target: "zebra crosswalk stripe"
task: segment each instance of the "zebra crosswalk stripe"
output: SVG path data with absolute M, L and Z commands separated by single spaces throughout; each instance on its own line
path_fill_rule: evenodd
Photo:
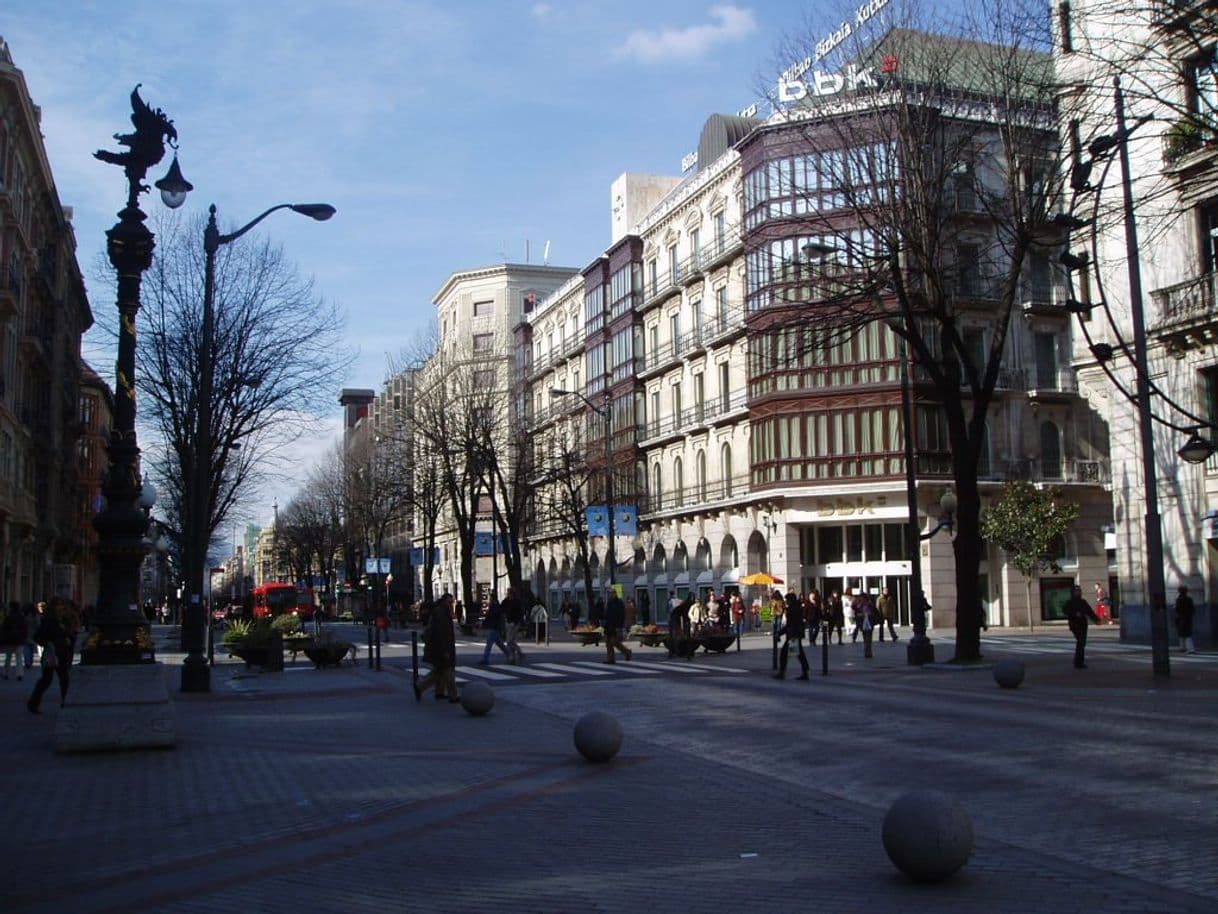
M 708 668 L 695 666 L 684 661 L 677 661 L 668 663 L 648 661 L 629 661 L 630 664 L 637 667 L 659 671 L 673 671 L 681 673 L 700 674 L 711 672 Z
M 556 663 L 545 663 L 543 664 L 534 664 L 533 667 L 540 667 L 549 670 L 557 670 L 566 673 L 576 673 L 583 675 L 603 676 L 612 675 L 612 671 L 603 669 L 593 668 L 582 668 L 571 665 Z
M 648 668 L 643 668 L 632 662 L 623 662 L 614 665 L 618 671 L 624 672 L 636 675 L 659 675 L 659 671 Z M 603 669 L 598 669 L 593 666 L 593 662 L 589 661 L 576 661 L 571 665 L 588 666 L 587 672 L 594 674 L 604 674 L 610 672 Z

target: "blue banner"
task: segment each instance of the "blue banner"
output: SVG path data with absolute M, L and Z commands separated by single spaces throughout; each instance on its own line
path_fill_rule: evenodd
M 425 551 L 423 547 L 415 547 L 410 550 L 410 563 L 414 566 L 423 566 L 425 557 Z M 438 565 L 440 562 L 440 551 L 439 547 L 434 547 L 432 565 Z
M 586 520 L 588 536 L 608 536 L 608 513 L 605 505 L 596 505 L 586 508 Z
M 638 534 L 638 521 L 636 505 L 614 505 L 614 524 L 616 536 L 634 536 Z

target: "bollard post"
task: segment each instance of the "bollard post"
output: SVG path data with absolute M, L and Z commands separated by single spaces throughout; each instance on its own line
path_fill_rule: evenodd
M 381 644 L 380 627 L 376 626 L 375 643 L 375 671 L 381 671 Z
M 214 619 L 208 620 L 207 637 L 207 643 L 208 647 L 207 654 L 208 666 L 214 666 L 214 649 L 215 651 L 214 640 L 215 628 Z
M 829 650 L 829 633 L 830 629 L 827 619 L 823 624 L 822 632 L 823 636 L 822 641 L 822 676 L 828 676 Z
M 412 681 L 417 683 L 419 675 L 418 634 L 417 630 L 411 630 L 411 637 L 412 671 Z
M 371 671 L 374 667 L 373 628 L 370 622 L 367 625 L 367 641 L 368 667 Z

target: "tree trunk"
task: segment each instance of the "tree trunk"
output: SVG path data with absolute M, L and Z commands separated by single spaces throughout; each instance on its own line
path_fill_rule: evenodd
M 953 545 L 955 556 L 955 573 L 957 596 L 955 662 L 974 662 L 981 659 L 980 644 L 981 603 L 980 582 L 978 572 L 984 549 L 980 533 L 980 497 L 974 468 L 973 472 L 957 472 L 955 481 L 957 498 L 956 533 Z

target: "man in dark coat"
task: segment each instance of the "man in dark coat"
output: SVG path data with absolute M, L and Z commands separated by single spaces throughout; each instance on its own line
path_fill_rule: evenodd
M 524 655 L 517 642 L 522 632 L 526 610 L 524 602 L 514 586 L 509 586 L 502 603 L 502 607 L 505 626 L 505 640 L 508 651 L 508 663 L 520 665 L 525 663 Z
M 690 595 L 676 604 L 670 611 L 668 644 L 667 642 L 668 657 L 683 656 L 691 661 L 698 645 L 691 632 L 690 611 L 695 599 Z
M 616 651 L 621 651 L 627 661 L 632 660 L 632 651 L 624 646 L 622 639 L 626 612 L 625 603 L 616 590 L 612 589 L 606 606 L 603 624 L 605 642 L 607 657 L 603 662 L 612 664 L 616 662 Z
M 791 589 L 785 597 L 785 623 L 783 627 L 784 641 L 781 648 L 779 660 L 779 670 L 773 677 L 780 679 L 785 678 L 788 661 L 789 647 L 793 639 L 796 643 L 798 657 L 802 671 L 798 679 L 809 680 L 809 662 L 804 651 L 803 642 L 805 635 L 805 620 L 804 609 L 798 596 Z
M 425 643 L 423 657 L 432 667 L 431 672 L 413 685 L 416 701 L 420 701 L 424 691 L 434 686 L 437 701 L 447 697 L 450 702 L 460 701 L 455 680 L 456 652 L 453 612 L 454 608 L 452 595 L 447 594 L 432 608 L 424 635 Z
M 1075 639 L 1074 667 L 1080 669 L 1086 668 L 1084 655 L 1089 621 L 1100 622 L 1099 618 L 1082 595 L 1081 587 L 1074 585 L 1071 597 L 1067 600 L 1063 608 L 1068 622 L 1069 628 Z
M 1195 612 L 1195 603 L 1188 594 L 1188 588 L 1183 585 L 1179 587 L 1178 594 L 1174 609 L 1178 637 L 1180 638 L 1180 651 L 1190 653 L 1196 653 L 1195 644 L 1193 638 L 1193 619 Z

